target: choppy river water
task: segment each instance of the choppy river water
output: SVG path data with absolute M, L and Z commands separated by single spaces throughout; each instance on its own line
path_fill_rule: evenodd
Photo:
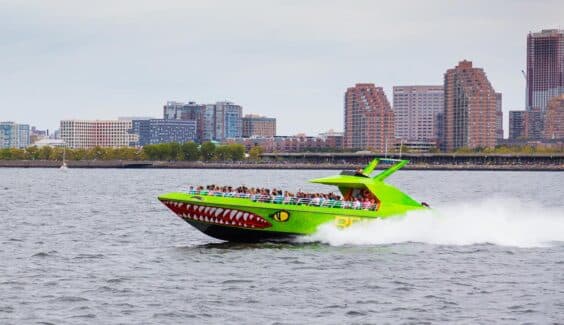
M 351 227 L 343 232 L 326 226 L 315 235 L 295 243 L 246 245 L 221 243 L 200 233 L 175 216 L 155 199 L 158 194 L 187 188 L 189 184 L 228 184 L 325 191 L 325 187 L 306 183 L 308 179 L 334 173 L 328 171 L 219 170 L 112 170 L 0 169 L 0 324 L 157 323 L 161 324 L 198 323 L 292 324 L 303 323 L 417 323 L 421 322 L 476 323 L 539 323 L 564 322 L 564 172 L 494 172 L 402 171 L 388 180 L 417 199 L 431 203 L 433 211 Z

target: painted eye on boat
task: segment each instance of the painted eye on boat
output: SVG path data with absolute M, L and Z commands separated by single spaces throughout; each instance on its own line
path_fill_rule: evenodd
M 290 216 L 288 212 L 286 211 L 279 211 L 272 215 L 272 217 L 273 219 L 280 222 L 284 222 L 288 221 Z

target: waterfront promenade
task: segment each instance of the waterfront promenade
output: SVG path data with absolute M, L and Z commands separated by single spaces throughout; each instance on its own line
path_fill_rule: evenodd
M 111 160 L 89 160 L 67 161 L 67 165 L 71 168 L 162 168 L 207 169 L 353 169 L 366 163 L 376 156 L 385 156 L 366 152 L 368 153 L 291 153 L 263 154 L 260 161 L 224 162 L 157 161 Z M 538 154 L 534 155 L 516 154 L 493 154 L 489 155 L 477 154 L 405 154 L 400 157 L 411 161 L 404 169 L 408 170 L 469 170 L 556 171 L 564 171 L 564 153 L 556 154 Z M 61 162 L 52 160 L 0 160 L 0 167 L 25 168 L 56 168 L 61 166 Z M 401 158 L 396 154 L 391 154 L 388 158 Z

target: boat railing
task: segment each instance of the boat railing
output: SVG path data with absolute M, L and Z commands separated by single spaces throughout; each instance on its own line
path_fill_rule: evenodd
M 187 193 L 193 195 L 200 195 L 220 197 L 245 198 L 255 202 L 260 202 L 287 205 L 298 205 L 313 206 L 337 208 L 361 210 L 377 210 L 377 205 L 358 201 L 351 201 L 328 199 L 316 197 L 314 198 L 303 198 L 278 195 L 273 196 L 267 195 L 254 194 L 230 192 L 212 191 L 204 190 L 200 191 L 192 190 Z

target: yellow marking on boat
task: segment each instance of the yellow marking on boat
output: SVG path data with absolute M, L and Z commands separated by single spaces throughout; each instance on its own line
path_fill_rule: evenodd
M 342 216 L 336 216 L 335 219 L 335 225 L 339 228 L 345 228 L 349 227 L 354 223 L 361 220 L 362 219 L 358 217 Z

